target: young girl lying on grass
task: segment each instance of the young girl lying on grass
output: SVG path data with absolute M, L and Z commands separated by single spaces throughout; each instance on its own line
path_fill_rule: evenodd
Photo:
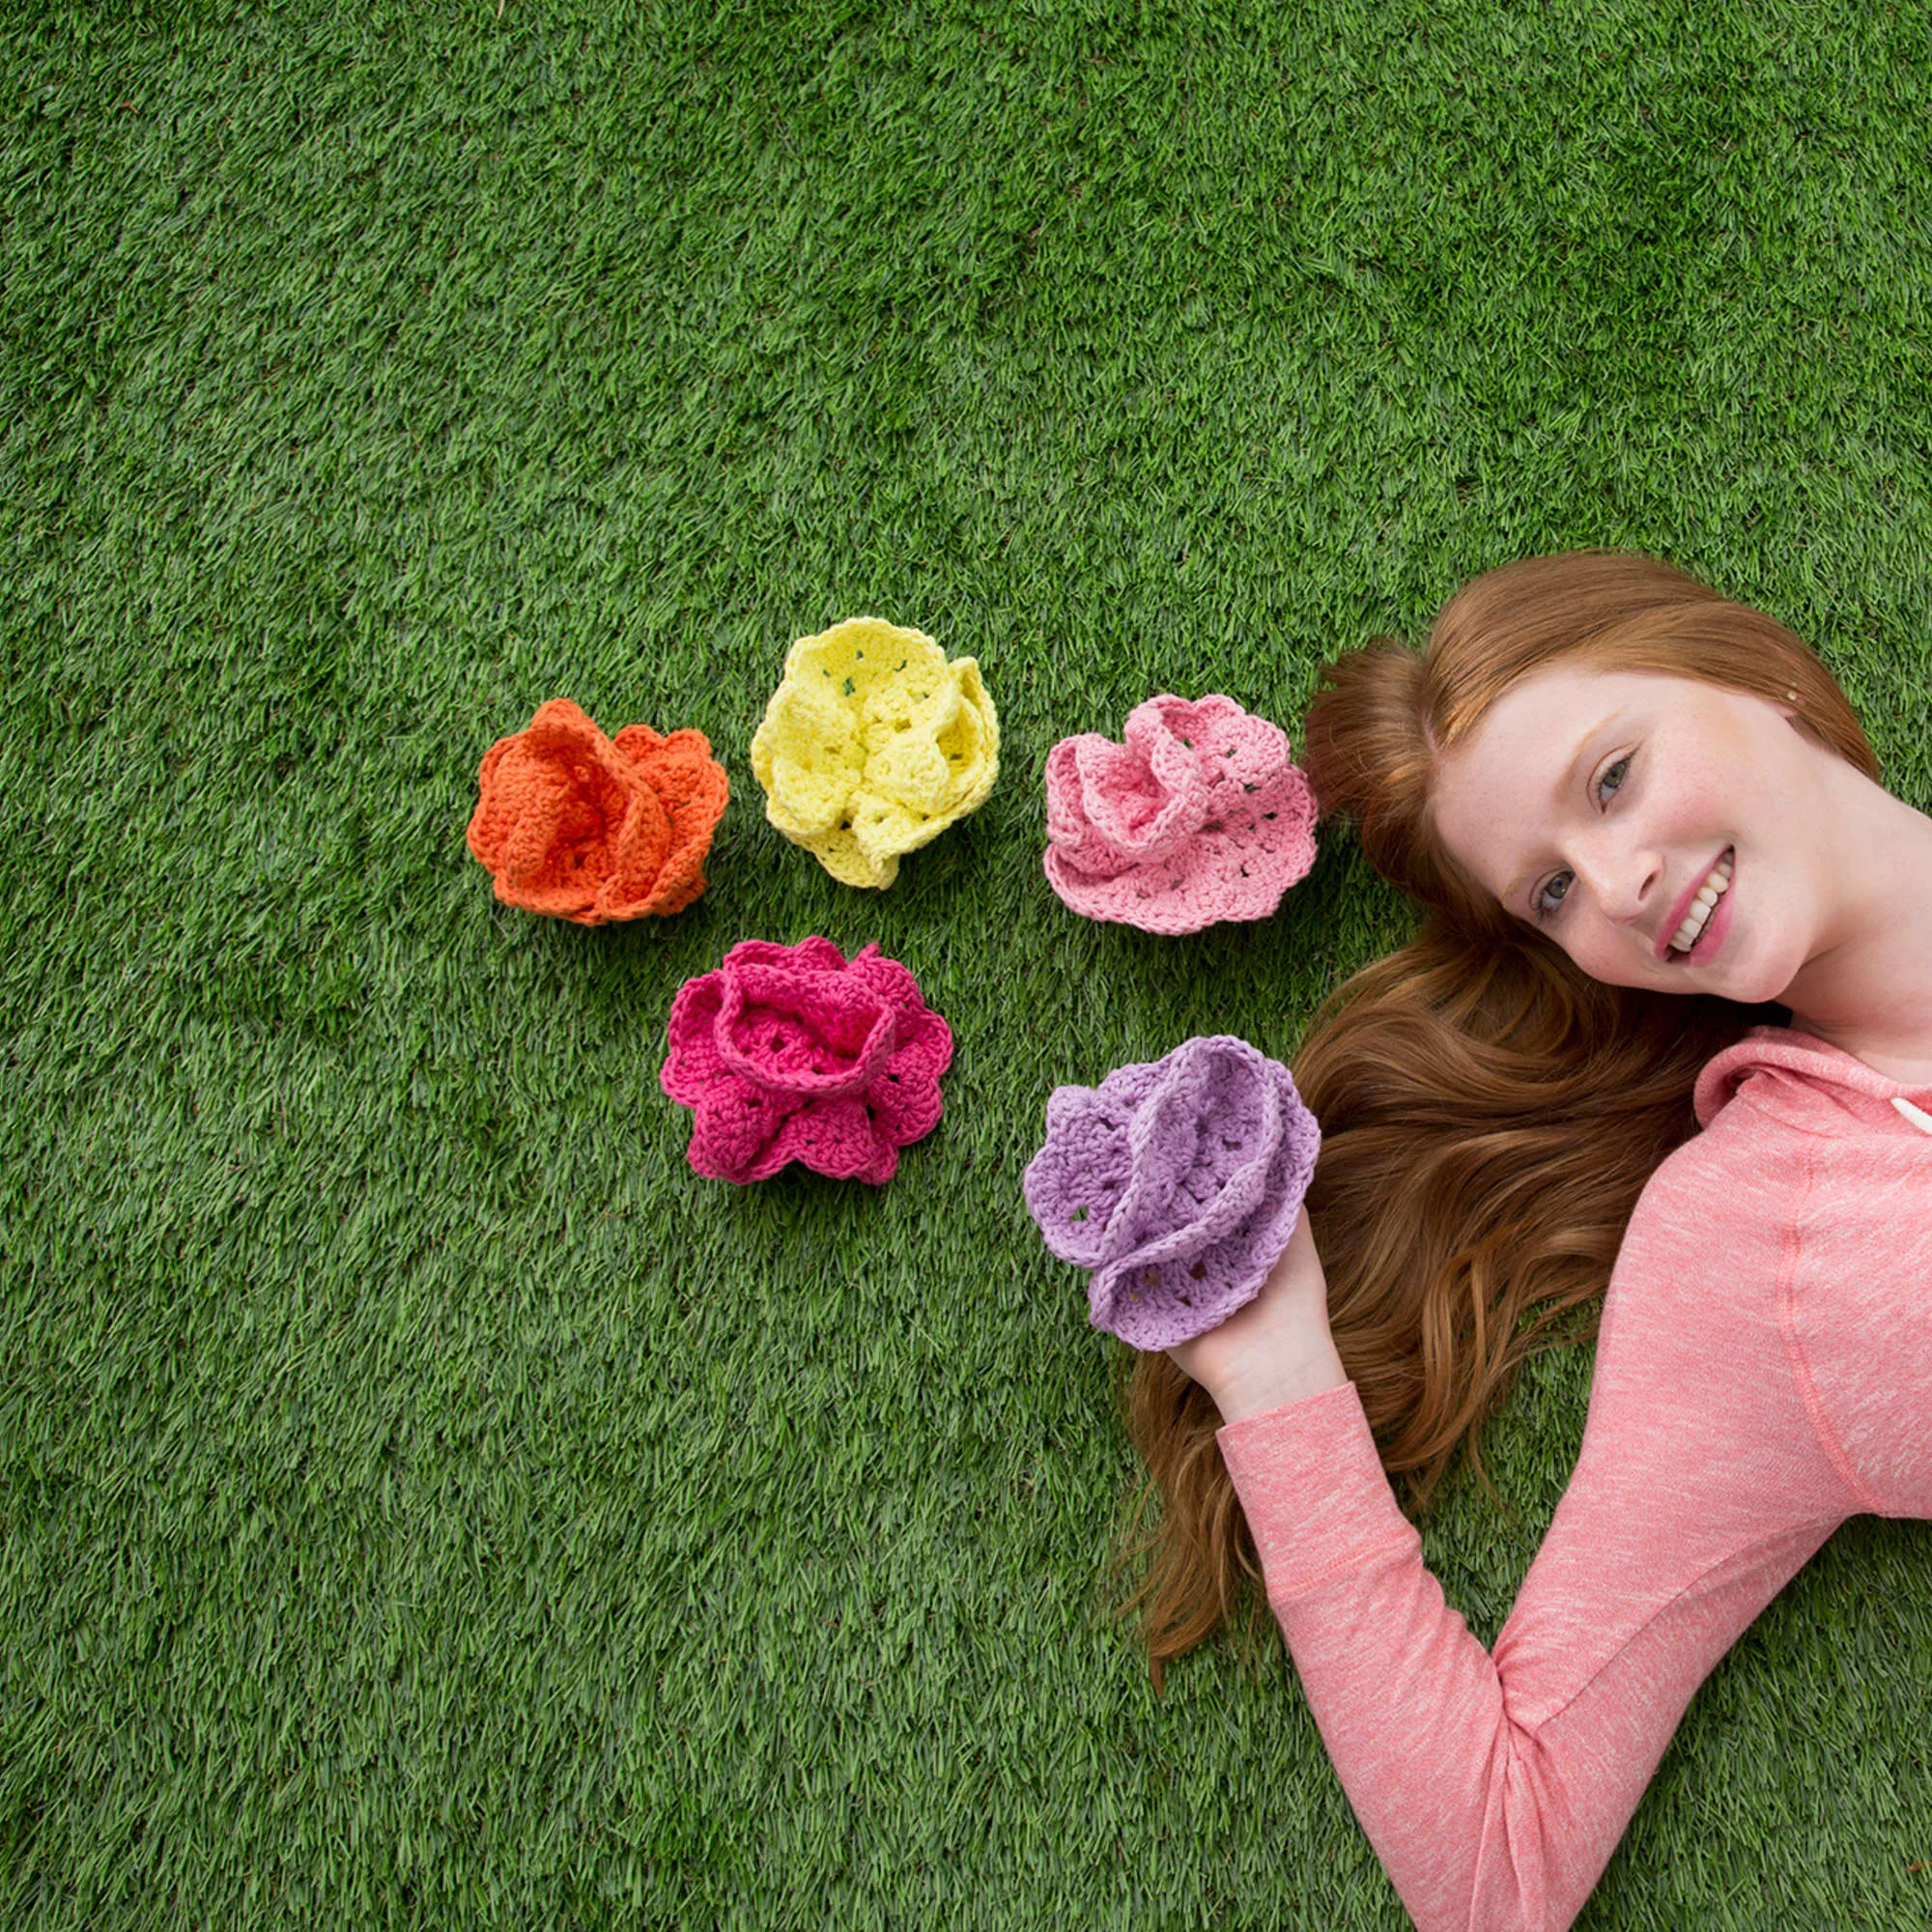
M 1587 552 L 1520 561 L 1470 582 L 1441 611 L 1423 653 L 1382 639 L 1326 668 L 1304 729 L 1304 763 L 1322 814 L 1348 813 L 1374 867 L 1427 908 L 1420 936 L 1342 985 L 1318 1014 L 1292 1069 L 1323 1137 L 1294 1237 L 1258 1298 L 1196 1341 L 1134 1358 L 1128 1426 L 1165 1503 L 1139 1605 L 1154 1675 L 1217 1627 L 1244 1571 L 1263 1582 L 1346 1794 L 1419 1927 L 1567 1927 L 1588 1898 L 1700 1683 L 1780 1589 L 1849 1516 L 1932 1517 L 1932 819 L 1889 793 L 1849 702 L 1810 650 L 1781 625 L 1658 561 Z M 1602 1291 L 1588 1419 L 1572 1480 L 1492 1654 L 1446 1605 L 1388 1479 L 1424 1504 L 1459 1442 L 1477 1434 L 1535 1340 Z

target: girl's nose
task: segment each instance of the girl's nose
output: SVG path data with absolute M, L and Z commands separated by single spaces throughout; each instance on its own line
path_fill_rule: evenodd
M 1577 871 L 1590 887 L 1594 898 L 1607 918 L 1623 923 L 1653 915 L 1663 875 L 1662 865 L 1652 854 L 1633 855 L 1627 852 L 1578 857 Z

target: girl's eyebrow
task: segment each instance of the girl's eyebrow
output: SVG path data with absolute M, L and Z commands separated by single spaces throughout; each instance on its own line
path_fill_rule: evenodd
M 1597 742 L 1623 719 L 1626 713 L 1621 710 L 1601 722 L 1586 733 L 1578 743 L 1563 775 L 1558 781 L 1548 802 L 1551 810 L 1560 815 L 1577 783 L 1578 768 L 1586 754 Z M 1534 868 L 1515 877 L 1503 897 L 1506 903 L 1514 907 L 1521 891 L 1533 875 Z

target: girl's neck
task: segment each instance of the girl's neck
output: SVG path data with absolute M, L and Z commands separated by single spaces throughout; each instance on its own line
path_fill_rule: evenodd
M 1856 782 L 1844 787 L 1842 866 L 1835 875 L 1842 888 L 1827 945 L 1808 961 L 1778 1000 L 1792 1009 L 1792 1027 L 1835 1044 L 1886 1075 L 1908 1085 L 1932 1084 L 1932 819 L 1847 768 Z

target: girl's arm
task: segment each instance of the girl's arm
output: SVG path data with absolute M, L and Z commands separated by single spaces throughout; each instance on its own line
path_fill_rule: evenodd
M 1448 1605 L 1389 1486 L 1353 1382 L 1343 1379 L 1328 1338 L 1324 1285 L 1305 1220 L 1261 1297 L 1212 1333 L 1171 1352 L 1225 1405 L 1217 1438 L 1262 1559 L 1269 1599 L 1346 1794 L 1404 1903 L 1423 1932 L 1527 1927 L 1555 1932 L 1571 1924 L 1605 1866 L 1698 1686 L 1765 1606 L 1859 1504 L 1822 1448 L 1791 1372 L 1772 1279 L 1733 1245 L 1711 1243 L 1708 1213 L 1662 1178 L 1639 1201 L 1605 1299 L 1586 1430 L 1573 1477 L 1492 1655 Z M 1667 1163 L 1676 1171 L 1708 1156 L 1703 1149 Z
M 1354 1812 L 1421 1932 L 1569 1927 L 1607 1862 L 1698 1686 L 1775 1595 L 1829 1537 L 1841 1516 L 1812 1511 L 1801 1500 L 1821 1474 L 1807 1455 L 1719 1438 L 1690 1420 L 1634 1440 L 1593 1405 L 1585 1453 L 1492 1656 L 1469 1631 L 1422 1562 L 1420 1536 L 1396 1506 L 1352 1381 L 1223 1428 L 1218 1437 L 1263 1559 L 1269 1595 L 1310 1706 Z

